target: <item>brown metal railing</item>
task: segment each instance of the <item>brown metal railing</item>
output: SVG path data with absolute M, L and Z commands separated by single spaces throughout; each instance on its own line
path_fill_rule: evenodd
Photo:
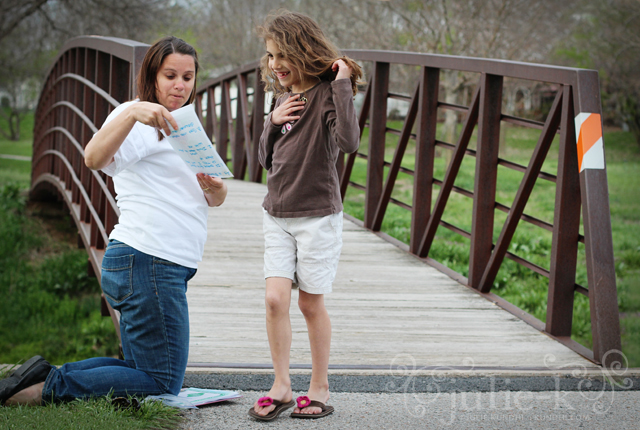
M 109 233 L 117 222 L 119 212 L 115 200 L 115 193 L 111 179 L 103 173 L 90 170 L 84 165 L 84 147 L 112 110 L 121 103 L 135 96 L 135 76 L 149 45 L 122 39 L 97 37 L 78 37 L 67 42 L 51 68 L 41 92 L 35 118 L 32 170 L 31 199 L 37 199 L 53 192 L 63 199 L 69 208 L 79 232 L 79 244 L 86 249 L 89 257 L 89 271 L 100 279 L 100 268 Z M 112 317 L 115 327 L 119 327 L 117 314 L 102 297 L 103 315 Z
M 495 60 L 397 52 L 346 50 L 345 54 L 371 66 L 372 75 L 365 90 L 359 117 L 361 129 L 370 128 L 366 155 L 360 152 L 339 160 L 343 199 L 350 187 L 364 191 L 364 226 L 428 262 L 591 360 L 608 365 L 619 360 L 620 337 L 606 175 L 605 169 L 586 169 L 579 173 L 574 118 L 580 112 L 601 114 L 597 71 Z M 235 177 L 262 182 L 262 170 L 256 160 L 257 144 L 263 126 L 265 99 L 256 62 L 204 83 L 198 90 L 199 109 L 206 105 L 206 127 L 226 162 L 230 153 Z M 547 322 L 540 321 L 491 292 L 497 274 L 506 257 L 548 279 Z M 560 87 L 544 122 L 502 114 L 502 95 L 505 78 L 542 82 Z M 549 271 L 508 251 L 519 221 L 528 222 L 553 233 Z M 468 278 L 456 273 L 428 257 L 439 225 L 470 239 L 470 255 Z M 543 130 L 527 167 L 499 157 L 501 127 L 503 123 Z M 439 101 L 440 75 L 443 70 L 477 74 L 478 82 L 469 107 Z M 556 183 L 556 200 L 553 224 L 525 214 L 524 210 L 537 178 Z M 575 293 L 586 295 L 590 300 L 593 352 L 570 339 Z M 411 211 L 411 233 L 408 247 L 380 231 L 390 202 Z M 473 199 L 471 232 L 443 221 L 442 217 L 452 191 Z M 524 176 L 511 207 L 495 201 L 498 165 L 521 172 Z M 412 97 L 389 91 L 391 65 L 415 66 L 421 70 Z M 436 139 L 436 125 L 440 111 L 448 109 L 464 113 L 462 130 L 455 144 Z M 401 131 L 387 126 L 387 102 L 392 98 L 408 100 L 409 106 Z M 453 185 L 466 155 L 476 158 L 474 190 L 467 190 Z M 413 177 L 412 205 L 391 197 L 400 171 Z M 556 134 L 560 136 L 557 175 L 540 170 Z M 434 155 L 437 147 L 453 152 L 443 179 L 434 178 Z M 588 288 L 576 284 L 578 243 L 585 245 Z M 350 178 L 357 158 L 366 160 L 366 184 L 359 184 Z M 401 164 L 410 139 L 416 143 L 415 169 L 408 169 Z M 495 244 L 493 238 L 496 210 L 506 213 L 507 219 Z M 390 133 L 399 136 L 392 162 L 384 161 Z M 478 138 L 475 149 L 468 149 L 475 130 Z M 579 234 L 581 205 L 585 235 Z M 432 209 L 434 185 L 440 189 Z
M 206 112 L 216 112 L 215 116 L 207 114 L 205 118 L 205 128 L 208 134 L 216 144 L 216 148 L 225 162 L 229 161 L 229 154 L 231 152 L 232 170 L 236 179 L 247 179 L 254 182 L 262 182 L 262 168 L 258 161 L 258 142 L 261 133 L 255 130 L 262 130 L 264 122 L 265 106 L 265 93 L 261 86 L 256 92 L 256 82 L 259 82 L 260 71 L 258 62 L 254 62 L 204 83 L 197 90 L 196 110 L 203 119 L 203 106 L 206 106 Z
M 343 199 L 350 188 L 365 192 L 363 226 L 410 252 L 593 361 L 609 366 L 620 359 L 620 335 L 606 175 L 606 169 L 586 169 L 579 172 L 574 118 L 579 113 L 601 113 L 597 72 L 593 71 L 496 60 L 396 52 L 348 50 L 344 53 L 368 66 L 372 72 L 361 103 L 359 120 L 362 132 L 368 127 L 368 142 L 362 142 L 367 151 L 339 158 Z M 108 95 L 118 102 L 133 98 L 133 77 L 147 46 L 117 39 L 79 38 L 70 42 L 53 67 L 42 94 L 36 118 L 33 183 L 34 192 L 46 183 L 54 185 L 69 204 L 97 275 L 106 238 L 117 217 L 111 180 L 84 167 L 81 150 L 114 105 Z M 235 178 L 261 182 L 264 174 L 257 160 L 258 141 L 269 106 L 259 78 L 257 61 L 203 83 L 197 90 L 196 109 L 222 158 L 231 165 Z M 547 321 L 541 322 L 490 291 L 506 257 L 548 279 Z M 502 113 L 504 79 L 517 79 L 556 85 L 558 89 L 544 122 Z M 552 233 L 552 248 L 548 270 L 508 251 L 519 222 L 529 223 Z M 446 228 L 468 239 L 470 252 L 468 277 L 455 272 L 429 257 L 438 227 Z M 500 134 L 503 123 L 542 130 L 527 167 L 500 157 Z M 439 101 L 441 71 L 453 71 L 477 76 L 477 86 L 468 106 Z M 555 204 L 553 224 L 523 213 L 537 179 L 555 183 Z M 587 296 L 590 304 L 593 352 L 571 340 L 574 299 L 576 292 Z M 411 212 L 410 240 L 408 246 L 380 232 L 390 202 Z M 441 219 L 453 193 L 473 199 L 471 231 Z M 525 174 L 510 207 L 496 201 L 498 165 Z M 456 143 L 436 139 L 436 123 L 446 109 L 463 115 L 462 128 Z M 418 69 L 412 96 L 390 92 L 392 66 Z M 387 109 L 389 99 L 405 99 L 409 106 L 400 131 L 388 126 Z M 412 204 L 391 197 L 400 172 L 413 178 Z M 466 157 L 476 158 L 473 190 L 454 185 Z M 579 243 L 585 246 L 588 287 L 575 284 Z M 557 173 L 551 174 L 541 170 L 555 136 L 559 136 Z M 451 152 L 443 179 L 434 176 L 435 150 Z M 356 160 L 366 160 L 366 184 L 358 184 L 352 177 Z M 409 169 L 401 164 L 410 141 L 415 145 L 415 168 Z M 497 241 L 493 241 L 496 209 L 507 214 Z M 398 136 L 392 161 L 384 161 L 388 135 Z M 474 133 L 477 137 L 475 148 L 469 146 Z M 581 212 L 585 235 L 580 234 Z M 434 200 L 434 186 L 440 188 Z

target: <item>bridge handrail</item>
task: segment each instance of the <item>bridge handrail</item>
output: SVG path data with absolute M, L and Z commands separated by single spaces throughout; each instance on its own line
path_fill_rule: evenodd
M 135 79 L 148 45 L 124 39 L 88 36 L 71 39 L 64 46 L 49 70 L 45 83 L 41 91 L 35 118 L 31 192 L 31 199 L 45 198 L 52 193 L 64 200 L 78 229 L 79 243 L 88 251 L 88 271 L 99 278 L 102 259 L 109 235 L 119 216 L 112 179 L 100 172 L 89 170 L 84 163 L 84 147 L 104 121 L 111 110 L 123 102 L 135 98 Z M 102 314 L 111 316 L 119 336 L 118 315 L 102 297 Z
M 501 60 L 391 51 L 343 50 L 344 54 L 359 61 L 372 63 L 372 73 L 365 91 L 359 118 L 361 129 L 369 128 L 368 152 L 352 154 L 338 161 L 343 199 L 349 187 L 365 191 L 364 226 L 428 262 L 589 359 L 608 365 L 620 359 L 620 336 L 606 174 L 606 168 L 579 170 L 574 117 L 581 113 L 601 114 L 600 97 L 597 71 Z M 263 109 L 265 97 L 260 80 L 259 62 L 252 62 L 203 83 L 197 90 L 197 109 L 223 158 L 232 164 L 235 177 L 261 182 L 263 178 L 262 168 L 257 162 L 257 145 L 267 109 Z M 505 257 L 549 279 L 546 322 L 540 321 L 490 291 Z M 502 95 L 505 78 L 542 82 L 560 86 L 545 122 L 502 113 Z M 549 271 L 507 250 L 520 220 L 552 232 L 552 251 Z M 438 225 L 470 239 L 471 247 L 468 278 L 428 257 Z M 541 130 L 541 136 L 528 167 L 499 157 L 500 126 L 502 122 Z M 441 69 L 478 74 L 480 79 L 469 107 L 438 100 Z M 524 208 L 537 178 L 556 183 L 556 205 L 553 224 L 524 213 Z M 582 294 L 590 299 L 593 352 L 571 339 L 574 294 Z M 390 202 L 413 212 L 408 246 L 379 231 Z M 473 199 L 473 221 L 470 233 L 441 219 L 451 191 Z M 497 165 L 522 172 L 525 176 L 511 207 L 497 202 L 495 198 Z M 435 136 L 438 109 L 458 111 L 466 115 L 459 139 L 454 143 L 439 141 Z M 391 65 L 418 66 L 421 75 L 412 96 L 389 92 Z M 393 98 L 411 103 L 401 131 L 387 127 L 387 101 Z M 413 205 L 394 199 L 391 195 L 399 171 L 414 176 Z M 476 173 L 473 191 L 453 185 L 464 156 L 476 157 Z M 561 138 L 557 175 L 541 171 L 542 164 L 556 133 Z M 433 155 L 436 147 L 453 151 L 444 179 L 433 178 Z M 576 262 L 579 243 L 585 244 L 588 288 L 576 283 Z M 367 160 L 367 183 L 359 184 L 350 179 L 355 159 Z M 400 166 L 409 139 L 416 140 L 416 170 Z M 493 242 L 494 209 L 508 214 L 498 241 Z M 399 136 L 393 162 L 384 160 L 386 134 Z M 476 150 L 467 148 L 477 124 L 479 138 Z M 434 184 L 442 188 L 431 211 Z M 581 202 L 585 235 L 579 232 Z M 415 134 L 412 129 L 417 120 L 418 124 Z M 390 170 L 385 179 L 384 168 Z

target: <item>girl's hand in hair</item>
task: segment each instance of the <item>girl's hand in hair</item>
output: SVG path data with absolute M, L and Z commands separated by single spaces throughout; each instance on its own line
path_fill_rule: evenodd
M 305 103 L 299 100 L 300 96 L 299 93 L 288 98 L 274 110 L 271 116 L 271 122 L 275 125 L 281 125 L 287 122 L 297 120 L 301 117 L 296 113 L 303 109 Z
M 350 79 L 353 72 L 352 68 L 342 59 L 337 59 L 332 65 L 331 69 L 334 71 L 338 70 L 335 80 L 342 79 Z

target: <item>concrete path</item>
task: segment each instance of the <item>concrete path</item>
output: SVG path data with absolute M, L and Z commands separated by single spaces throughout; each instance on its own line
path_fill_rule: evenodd
M 608 429 L 625 430 L 638 429 L 640 420 L 640 392 L 576 392 L 554 391 L 537 392 L 451 393 L 416 394 L 410 392 L 390 393 L 334 393 L 329 403 L 336 408 L 334 414 L 318 420 L 305 420 L 289 418 L 290 410 L 271 422 L 256 421 L 247 415 L 247 411 L 262 394 L 254 391 L 241 392 L 244 398 L 203 407 L 185 412 L 185 421 L 179 428 L 192 430 L 217 429 L 334 429 L 338 430 L 365 429 L 407 430 L 416 429 L 577 429 Z
M 23 161 L 31 161 L 31 157 L 15 155 L 5 154 L 0 154 L 0 158 L 7 159 Z

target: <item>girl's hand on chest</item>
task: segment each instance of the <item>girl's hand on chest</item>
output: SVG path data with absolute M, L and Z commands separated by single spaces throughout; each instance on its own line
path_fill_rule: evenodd
M 305 102 L 300 99 L 300 94 L 295 94 L 297 95 L 290 96 L 272 112 L 271 121 L 274 125 L 281 125 L 287 122 L 298 120 L 300 117 L 299 112 L 304 108 Z

